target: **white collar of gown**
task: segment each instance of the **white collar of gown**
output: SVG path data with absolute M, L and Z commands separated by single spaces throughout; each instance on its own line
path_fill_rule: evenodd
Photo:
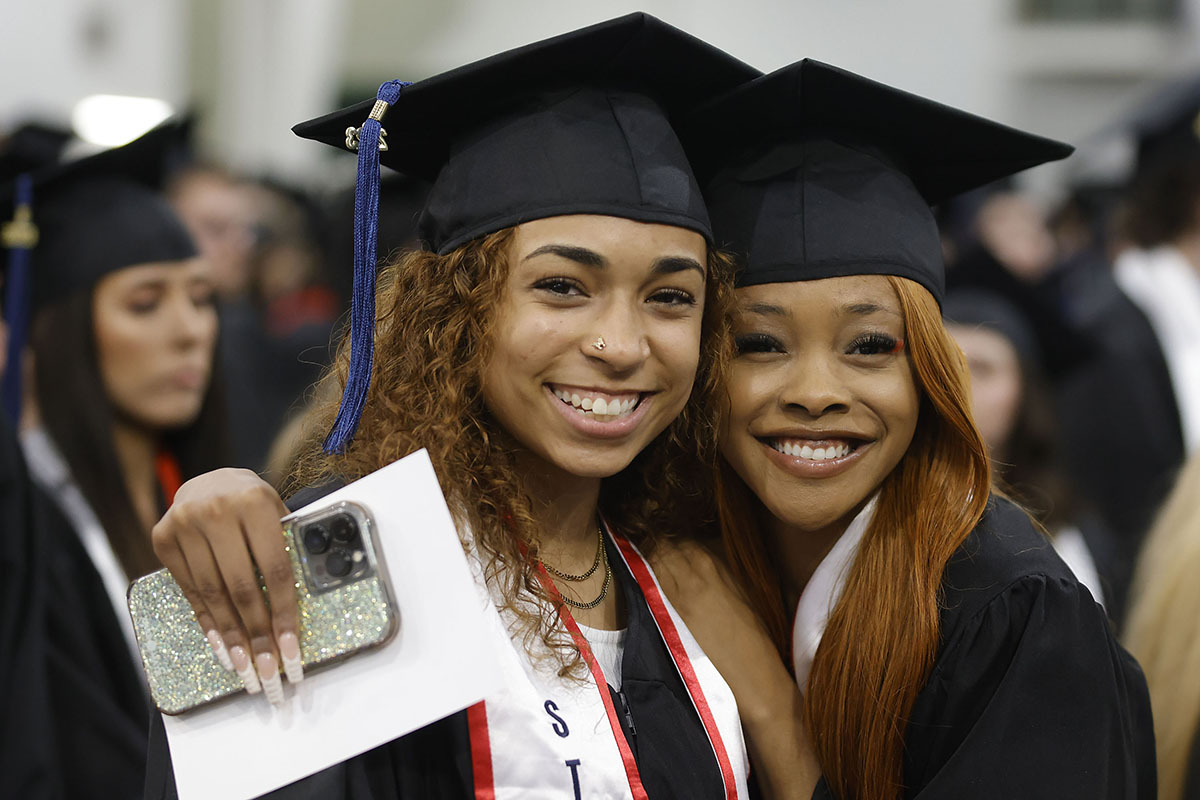
M 1200 273 L 1176 247 L 1163 246 L 1150 250 L 1130 249 L 1119 255 L 1114 268 L 1114 276 L 1120 288 L 1146 315 L 1163 351 L 1180 415 L 1185 452 L 1189 454 L 1200 450 Z
M 849 570 L 859 549 L 863 536 L 874 515 L 878 497 L 877 493 L 856 516 L 815 570 L 798 600 L 793 630 L 793 662 L 797 684 L 805 692 L 811 667 L 829 618 L 841 595 Z
M 67 518 L 82 544 L 101 580 L 125 639 L 135 665 L 141 665 L 141 657 L 125 598 L 129 581 L 109 541 L 105 530 L 76 483 L 65 460 L 44 428 L 22 430 L 19 435 L 22 448 L 31 476 L 54 500 Z

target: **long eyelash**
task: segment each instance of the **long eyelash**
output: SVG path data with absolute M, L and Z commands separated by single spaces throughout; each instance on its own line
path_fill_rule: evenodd
M 873 348 L 877 354 L 884 354 L 893 355 L 902 352 L 905 346 L 904 340 L 884 333 L 867 333 L 855 340 L 850 347 L 852 352 L 864 348 Z
M 734 338 L 735 349 L 738 353 L 761 352 L 770 352 L 780 349 L 778 341 L 769 335 L 758 333 L 738 336 Z
M 563 277 L 549 277 L 540 280 L 533 284 L 534 288 L 551 291 L 553 286 L 561 286 L 575 290 L 582 291 L 582 287 L 575 281 L 569 278 Z
M 690 293 L 677 289 L 663 289 L 655 293 L 656 296 L 667 295 L 673 298 L 678 302 L 682 304 L 692 305 L 696 305 L 696 300 Z

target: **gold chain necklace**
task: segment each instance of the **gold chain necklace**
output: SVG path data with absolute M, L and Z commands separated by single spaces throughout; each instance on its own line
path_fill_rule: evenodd
M 593 565 L 585 572 L 577 575 L 565 573 L 558 570 L 549 564 L 543 561 L 543 565 L 551 575 L 566 581 L 573 582 L 580 582 L 586 580 L 594 574 L 601 562 L 604 553 L 603 534 L 599 526 L 596 527 L 599 535 L 597 551 Z
M 596 561 L 588 571 L 579 575 L 572 575 L 560 572 L 543 561 L 543 565 L 550 573 L 567 581 L 578 582 L 590 577 L 602 562 L 604 567 L 604 582 L 598 596 L 591 601 L 587 602 L 576 601 L 559 592 L 559 596 L 567 605 L 580 610 L 588 610 L 596 607 L 605 599 L 612 582 L 612 573 L 603 539 L 603 531 L 598 527 L 599 540 Z

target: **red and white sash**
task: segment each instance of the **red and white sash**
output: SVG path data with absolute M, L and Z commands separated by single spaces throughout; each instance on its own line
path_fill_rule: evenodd
M 559 678 L 554 657 L 530 658 L 522 636 L 515 641 L 510 636 L 513 620 L 490 603 L 490 629 L 496 640 L 506 689 L 468 710 L 476 800 L 513 800 L 605 798 L 648 800 L 634 758 L 623 734 L 605 678 L 586 641 L 569 612 L 562 615 L 563 623 L 582 655 L 590 673 L 586 681 Z M 724 783 L 726 800 L 745 798 L 748 759 L 733 694 L 664 595 L 647 561 L 631 542 L 609 531 L 623 560 L 639 586 L 706 732 Z M 472 560 L 477 582 L 493 601 L 476 558 Z M 552 596 L 558 593 L 544 569 L 540 577 Z M 543 647 L 540 638 L 534 637 L 530 647 Z

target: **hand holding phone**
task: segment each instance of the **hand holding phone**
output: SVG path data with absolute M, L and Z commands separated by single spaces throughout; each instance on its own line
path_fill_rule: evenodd
M 155 526 L 151 534 L 155 552 L 177 582 L 221 663 L 228 669 L 236 671 L 250 694 L 263 690 L 258 675 L 269 688 L 268 697 L 280 695 L 279 666 L 294 674 L 300 669 L 299 622 L 294 573 L 279 519 L 290 513 L 276 491 L 251 470 L 227 468 L 203 474 L 184 483 L 164 517 Z
M 300 661 L 305 668 L 327 664 L 388 641 L 396 632 L 397 616 L 384 565 L 375 545 L 374 523 L 368 510 L 355 503 L 343 502 L 303 516 L 286 518 L 282 539 L 298 600 Z M 240 670 L 232 671 L 222 664 L 181 586 L 166 569 L 135 581 L 129 592 L 129 603 L 152 696 L 162 712 L 175 715 L 251 687 Z M 272 682 L 264 674 L 262 684 L 273 703 L 283 701 L 282 686 L 277 671 Z M 259 593 L 266 594 L 266 581 L 259 581 Z

